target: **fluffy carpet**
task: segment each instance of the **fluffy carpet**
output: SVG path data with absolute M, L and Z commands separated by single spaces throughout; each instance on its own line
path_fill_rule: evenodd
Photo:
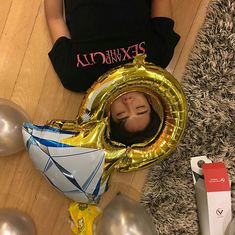
M 209 5 L 205 21 L 199 32 L 188 62 L 182 83 L 187 99 L 189 110 L 187 129 L 185 134 L 182 140 L 173 154 L 159 165 L 152 167 L 143 190 L 141 202 L 152 216 L 156 227 L 157 234 L 165 235 L 180 234 L 178 235 L 188 234 L 193 235 L 200 234 L 198 221 L 194 187 L 190 167 L 190 158 L 195 156 L 206 155 L 215 162 L 222 161 L 226 164 L 232 185 L 232 199 L 233 213 L 235 213 L 235 4 L 234 0 L 213 0 Z

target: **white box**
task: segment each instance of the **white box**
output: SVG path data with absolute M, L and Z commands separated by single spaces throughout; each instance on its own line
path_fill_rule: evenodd
M 230 222 L 232 218 L 231 199 L 231 194 L 229 181 L 225 165 L 221 162 L 213 163 L 205 156 L 200 156 L 198 157 L 191 158 L 191 165 L 196 196 L 198 210 L 199 226 L 200 224 L 201 235 L 225 235 L 226 229 Z

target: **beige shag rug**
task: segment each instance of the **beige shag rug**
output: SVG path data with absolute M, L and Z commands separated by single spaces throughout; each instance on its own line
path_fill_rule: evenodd
M 222 161 L 226 164 L 230 179 L 232 182 L 232 200 L 233 212 L 235 212 L 235 0 L 212 0 L 209 6 L 205 21 L 198 35 L 186 68 L 182 83 L 186 95 L 189 108 L 189 114 L 187 128 L 185 135 L 174 153 L 160 164 L 151 168 L 142 196 L 141 202 L 152 216 L 156 227 L 157 234 L 166 235 L 171 235 L 175 234 L 180 235 L 195 235 L 200 234 L 198 221 L 194 187 L 190 167 L 190 158 L 195 156 L 206 155 L 215 162 Z

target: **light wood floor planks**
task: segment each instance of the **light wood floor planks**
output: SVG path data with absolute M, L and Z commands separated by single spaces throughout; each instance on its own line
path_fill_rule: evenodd
M 59 82 L 53 70 L 48 58 L 47 54 L 51 47 L 51 44 L 46 26 L 42 0 L 3 0 L 0 6 L 0 98 L 9 99 L 18 104 L 29 114 L 32 122 L 36 124 L 45 123 L 46 120 L 55 118 L 60 119 L 74 119 L 77 113 L 83 96 L 64 89 Z M 38 235 L 58 235 L 71 234 L 67 209 L 70 201 L 50 185 L 46 181 L 34 167 L 26 152 L 22 152 L 9 157 L 0 157 L 0 207 L 15 207 L 27 212 L 32 217 L 36 224 Z M 172 0 L 174 13 L 174 17 L 176 22 L 175 29 L 181 35 L 181 39 L 176 49 L 175 54 L 168 68 L 179 80 L 181 79 L 188 56 L 191 49 L 200 26 L 203 21 L 209 0 Z M 122 192 L 136 200 L 138 200 L 148 169 L 135 172 L 122 174 L 118 173 L 114 173 L 110 181 L 110 187 L 107 193 L 105 193 L 100 203 L 102 208 L 114 197 L 117 192 Z

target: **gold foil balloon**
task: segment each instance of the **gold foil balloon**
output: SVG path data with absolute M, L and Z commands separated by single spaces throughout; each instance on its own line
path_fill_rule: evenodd
M 144 143 L 132 145 L 131 147 L 125 148 L 116 143 L 109 141 L 107 137 L 107 132 L 102 144 L 105 149 L 117 150 L 126 149 L 122 156 L 115 156 L 115 152 L 106 156 L 106 169 L 114 168 L 122 172 L 130 171 L 158 163 L 168 156 L 174 150 L 181 138 L 186 127 L 187 115 L 187 105 L 185 96 L 182 88 L 179 83 L 170 73 L 163 69 L 145 61 L 145 55 L 137 55 L 133 62 L 112 70 L 100 77 L 98 81 L 88 90 L 87 94 L 83 100 L 79 113 L 77 117 L 79 123 L 96 120 L 102 121 L 109 116 L 110 106 L 113 101 L 122 94 L 132 91 L 139 91 L 149 95 L 152 99 L 152 103 L 162 120 L 162 125 L 153 138 L 150 139 Z
M 104 210 L 101 215 L 94 224 L 93 234 L 96 235 L 138 235 L 156 235 L 156 233 L 152 219 L 141 205 L 134 201 L 120 194 L 116 196 Z
M 150 63 L 144 62 L 145 55 L 138 55 L 133 62 L 114 69 L 101 76 L 95 84 L 88 90 L 87 94 L 84 98 L 77 117 L 75 120 L 50 120 L 44 125 L 35 125 L 28 123 L 24 125 L 23 130 L 24 139 L 31 158 L 36 166 L 49 180 L 52 184 L 72 199 L 78 202 L 89 203 L 96 203 L 101 195 L 106 189 L 109 176 L 115 169 L 122 172 L 132 171 L 158 163 L 168 156 L 175 148 L 179 142 L 182 136 L 186 125 L 187 115 L 187 109 L 186 100 L 182 89 L 179 83 L 169 72 Z M 151 97 L 152 106 L 159 115 L 161 119 L 161 124 L 155 135 L 143 143 L 135 144 L 128 146 L 110 139 L 110 106 L 116 98 L 131 91 L 137 91 L 142 92 Z
M 9 208 L 0 208 L 0 235 L 36 235 L 36 229 L 33 220 L 25 213 L 17 209 Z
M 29 121 L 29 117 L 28 116 L 21 107 L 14 103 L 9 100 L 4 99 L 0 98 L 0 156 L 5 156 L 13 154 L 18 152 L 24 149 L 24 144 L 22 136 L 22 124 L 27 121 Z

